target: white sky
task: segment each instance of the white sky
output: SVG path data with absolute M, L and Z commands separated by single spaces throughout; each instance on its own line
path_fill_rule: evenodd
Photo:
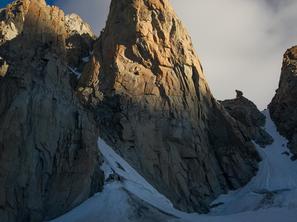
M 282 56 L 286 49 L 297 44 L 297 0 L 171 0 L 176 11 L 191 35 L 196 51 L 202 62 L 207 79 L 210 86 L 215 97 L 220 100 L 235 97 L 234 89 L 239 89 L 243 91 L 246 97 L 250 99 L 256 103 L 260 109 L 264 109 L 270 101 L 278 84 L 282 60 Z M 56 3 L 58 5 L 68 13 L 75 12 L 82 16 L 85 20 L 91 24 L 95 31 L 99 33 L 104 26 L 108 11 L 110 0 L 57 0 Z

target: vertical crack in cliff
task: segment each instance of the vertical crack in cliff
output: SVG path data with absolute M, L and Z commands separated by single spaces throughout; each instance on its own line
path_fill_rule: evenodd
M 237 121 L 230 116 L 214 99 L 205 80 L 201 64 L 194 52 L 192 43 L 189 36 L 174 12 L 168 1 L 142 0 L 126 0 L 120 1 L 112 0 L 109 15 L 104 31 L 94 45 L 94 55 L 84 70 L 79 85 L 78 94 L 84 104 L 93 108 L 97 115 L 98 122 L 101 127 L 101 135 L 118 150 L 121 155 L 161 192 L 165 194 L 180 210 L 206 212 L 209 208 L 208 204 L 217 196 L 228 189 L 237 188 L 247 183 L 254 174 L 257 168 L 258 155 L 250 139 L 242 136 Z M 99 99 L 95 97 L 96 92 L 100 92 L 104 95 Z M 202 161 L 206 166 L 208 171 L 203 170 Z M 94 85 L 96 77 L 100 80 Z

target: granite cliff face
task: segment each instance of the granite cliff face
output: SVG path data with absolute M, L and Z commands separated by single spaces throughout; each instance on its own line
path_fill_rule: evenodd
M 102 188 L 103 177 L 101 172 L 98 168 L 100 160 L 96 145 L 98 131 L 92 114 L 82 107 L 74 92 L 77 81 L 75 76 L 68 70 L 69 59 L 66 43 L 73 33 L 81 34 L 68 25 L 63 12 L 56 7 L 50 7 L 46 5 L 44 0 L 17 0 L 1 12 L 0 43 L 1 68 L 0 87 L 0 221 L 42 221 L 53 218 L 66 212 L 76 206 Z
M 242 92 L 236 89 L 236 98 L 227 100 L 221 101 L 222 104 L 226 110 L 232 117 L 238 121 L 239 126 L 242 130 L 244 135 L 255 141 L 260 146 L 264 147 L 273 143 L 273 138 L 265 131 L 264 127 L 266 119 L 264 114 L 259 111 L 255 104 L 251 101 L 244 97 Z
M 44 221 L 65 213 L 101 189 L 104 178 L 100 169 L 101 157 L 97 150 L 96 140 L 99 135 L 103 138 L 153 185 L 170 199 L 177 208 L 187 211 L 208 212 L 211 201 L 220 194 L 242 186 L 249 181 L 257 169 L 257 163 L 260 159 L 251 140 L 252 136 L 246 135 L 237 118 L 213 98 L 208 86 L 199 60 L 195 53 L 189 36 L 167 0 L 112 0 L 106 28 L 97 40 L 90 27 L 74 14 L 66 16 L 59 8 L 47 6 L 44 0 L 17 0 L 0 13 L 0 221 Z
M 230 189 L 235 189 L 247 183 L 256 171 L 259 158 L 250 139 L 243 135 L 237 123 L 213 97 L 206 82 L 200 62 L 194 52 L 191 40 L 189 36 L 167 0 L 112 0 L 110 12 L 105 29 L 99 39 L 95 43 L 93 56 L 85 67 L 77 88 L 78 95 L 83 103 L 97 112 L 97 121 L 102 129 L 101 134 L 119 153 L 161 192 L 167 196 L 179 209 L 190 211 L 207 212 L 211 201 L 220 194 Z
M 273 99 L 269 106 L 270 113 L 272 118 L 276 124 L 280 133 L 284 136 L 289 140 L 289 147 L 294 155 L 295 155 L 294 159 L 297 158 L 297 99 L 297 46 L 288 49 L 284 56 L 280 79 L 279 86 Z

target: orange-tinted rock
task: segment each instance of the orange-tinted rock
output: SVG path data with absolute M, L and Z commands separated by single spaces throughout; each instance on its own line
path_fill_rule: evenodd
M 110 144 L 160 191 L 166 195 L 178 208 L 190 211 L 206 212 L 211 201 L 220 194 L 230 189 L 238 188 L 248 182 L 256 171 L 258 158 L 254 145 L 242 134 L 235 121 L 213 97 L 206 82 L 200 62 L 194 52 L 191 40 L 189 36 L 167 0 L 112 0 L 110 12 L 105 29 L 95 44 L 93 56 L 83 73 L 78 86 L 78 93 L 84 103 L 95 107 L 102 130 Z M 96 94 L 102 93 L 103 97 L 97 98 Z

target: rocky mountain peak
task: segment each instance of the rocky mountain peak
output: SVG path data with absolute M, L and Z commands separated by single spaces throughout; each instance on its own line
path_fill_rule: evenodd
M 287 63 L 294 62 L 292 61 L 297 60 L 297 46 L 294 46 L 287 50 L 284 56 L 284 62 Z
M 57 53 L 64 53 L 65 45 L 65 39 L 67 34 L 65 27 L 65 17 L 64 12 L 55 6 L 47 6 L 44 0 L 31 0 L 29 6 L 27 14 L 25 17 L 23 32 L 22 33 L 22 37 L 29 41 L 29 45 L 38 43 L 43 44 L 47 43 L 52 50 L 57 50 Z
M 252 143 L 249 138 L 243 136 L 235 121 L 213 97 L 208 86 L 199 60 L 194 51 L 191 39 L 170 5 L 169 1 L 141 0 L 125 0 L 121 1 L 113 0 L 111 4 L 109 16 L 104 30 L 94 46 L 94 53 L 89 62 L 85 67 L 77 88 L 78 94 L 82 102 L 95 111 L 102 136 L 135 168 L 162 193 L 166 195 L 177 207 L 184 210 L 204 212 L 208 211 L 210 202 L 219 194 L 243 185 L 251 178 L 255 171 L 259 158 Z
M 76 14 L 70 14 L 65 16 L 65 26 L 67 34 L 66 44 L 68 61 L 69 65 L 74 68 L 78 71 L 82 71 L 83 67 L 85 64 L 84 62 L 88 60 L 91 52 L 93 49 L 93 44 L 96 38 L 95 34 L 90 26 L 85 22 Z
M 165 195 L 178 209 L 191 212 L 208 212 L 212 201 L 219 195 L 247 184 L 255 174 L 260 158 L 252 141 L 260 134 L 265 120 L 254 104 L 244 97 L 242 92 L 238 91 L 235 99 L 218 103 L 212 95 L 205 78 L 202 66 L 193 48 L 191 39 L 183 25 L 176 15 L 168 0 L 112 0 L 107 23 L 98 39 L 90 27 L 76 14 L 65 15 L 58 7 L 46 5 L 45 0 L 17 0 L 0 12 L 0 172 L 4 179 L 0 178 L 0 221 L 42 221 L 51 219 L 66 212 L 81 203 L 103 187 L 104 176 L 99 168 L 102 160 L 96 142 L 99 136 L 161 193 Z
M 6 16 L 1 16 L 1 24 L 8 24 L 18 30 L 13 38 L 3 34 L 0 39 L 0 164 L 0 221 L 43 221 L 52 219 L 66 212 L 79 204 L 101 189 L 103 176 L 99 168 L 100 156 L 97 149 L 96 143 L 98 136 L 98 130 L 92 114 L 87 110 L 83 108 L 74 93 L 74 86 L 77 80 L 69 69 L 69 65 L 72 61 L 68 55 L 70 51 L 66 46 L 71 35 L 66 29 L 64 12 L 57 7 L 47 6 L 44 0 L 19 1 L 13 3 L 3 10 Z M 73 42 L 72 48 L 80 48 L 80 42 Z M 78 61 L 82 56 L 81 52 L 76 54 Z
M 213 96 L 205 78 L 202 66 L 196 54 L 190 37 L 171 6 L 169 0 L 112 0 L 106 26 L 98 39 L 91 27 L 75 14 L 66 15 L 57 7 L 47 5 L 45 0 L 17 0 L 0 10 L 0 221 L 10 222 L 19 221 L 48 221 L 73 209 L 94 194 L 105 189 L 103 193 L 81 206 L 84 211 L 81 215 L 74 213 L 69 216 L 98 220 L 96 215 L 124 209 L 128 220 L 137 221 L 141 216 L 144 221 L 170 219 L 178 211 L 172 207 L 189 212 L 207 213 L 213 208 L 228 207 L 239 209 L 256 209 L 260 206 L 272 206 L 270 202 L 279 203 L 277 195 L 290 190 L 280 190 L 284 172 L 286 180 L 291 188 L 291 173 L 294 169 L 284 158 L 279 162 L 279 157 L 289 153 L 284 148 L 285 139 L 277 134 L 271 120 L 264 126 L 266 117 L 258 109 L 254 103 L 245 97 L 242 91 L 236 89 L 236 98 L 218 102 Z M 279 88 L 269 107 L 271 115 L 279 130 L 289 141 L 289 145 L 297 160 L 297 47 L 293 47 L 285 53 Z M 245 186 L 256 173 L 260 159 L 254 142 L 263 147 L 274 144 L 263 151 L 265 157 L 257 178 L 240 191 L 231 193 L 232 201 L 222 195 L 223 202 L 213 202 L 219 195 Z M 104 212 L 106 199 L 111 204 L 126 199 L 118 196 L 122 194 L 128 198 L 121 204 Z M 276 143 L 263 127 L 268 128 L 277 139 Z M 100 200 L 100 208 L 92 204 Z M 247 197 L 254 199 L 245 204 Z M 270 189 L 274 182 L 277 189 Z M 234 206 L 243 201 L 243 206 Z M 272 178 L 271 171 L 278 177 Z
M 81 61 L 83 58 L 88 57 L 93 43 L 95 39 L 95 35 L 90 26 L 81 19 L 78 15 L 72 14 L 65 16 L 63 11 L 55 6 L 48 6 L 44 0 L 18 0 L 7 6 L 7 8 L 2 10 L 2 15 L 0 19 L 2 26 L 0 30 L 1 40 L 3 44 L 6 40 L 11 40 L 17 37 L 22 38 L 22 42 L 27 42 L 26 44 L 22 44 L 22 47 L 30 47 L 37 44 L 42 45 L 46 44 L 49 49 L 57 54 L 59 54 L 60 58 L 67 57 L 68 63 L 72 68 L 78 68 L 83 65 Z M 14 49 L 9 48 L 10 52 Z
M 239 90 L 235 90 L 236 94 L 236 98 L 240 98 L 243 97 L 243 92 Z
M 297 46 L 294 46 L 286 51 L 283 58 L 283 62 L 280 79 L 279 86 L 274 97 L 271 102 L 269 106 L 271 117 L 277 125 L 278 129 L 282 135 L 286 137 L 289 141 L 289 146 L 292 152 L 295 156 L 294 159 L 297 159 L 297 109 L 296 111 L 297 102 L 296 97 L 297 99 Z
M 181 24 L 180 20 L 176 16 L 168 1 L 112 1 L 111 6 L 110 14 L 104 31 L 96 45 L 95 52 L 101 52 L 102 55 L 94 54 L 96 60 L 101 65 L 92 65 L 98 69 L 95 73 L 102 69 L 109 73 L 104 75 L 100 80 L 100 90 L 112 92 L 115 91 L 123 91 L 135 96 L 146 94 L 166 97 L 168 95 L 179 96 L 181 91 L 184 95 L 189 95 L 199 88 L 199 93 L 209 92 L 199 61 L 195 55 L 190 38 Z M 95 85 L 99 83 L 96 79 L 88 76 L 89 72 L 82 78 L 81 85 Z M 188 86 L 179 81 L 184 78 L 197 78 L 197 81 L 190 81 Z M 185 70 L 186 76 L 172 75 L 173 72 L 177 73 L 178 70 Z M 116 64 L 112 66 L 106 64 L 113 64 L 115 60 Z M 88 80 L 93 78 L 96 83 Z
M 10 4 L 5 8 L 0 10 L 0 36 L 1 40 L 0 44 L 4 43 L 5 41 L 10 40 L 14 38 L 20 33 L 22 32 L 23 28 L 24 20 L 29 8 L 30 2 L 30 0 L 18 0 Z
M 74 13 L 70 14 L 65 16 L 65 23 L 67 32 L 73 35 L 76 34 L 83 35 L 85 34 L 90 36 L 91 37 L 95 38 L 95 36 L 94 32 L 90 26 L 90 25 L 83 21 L 80 17 L 80 16 Z

